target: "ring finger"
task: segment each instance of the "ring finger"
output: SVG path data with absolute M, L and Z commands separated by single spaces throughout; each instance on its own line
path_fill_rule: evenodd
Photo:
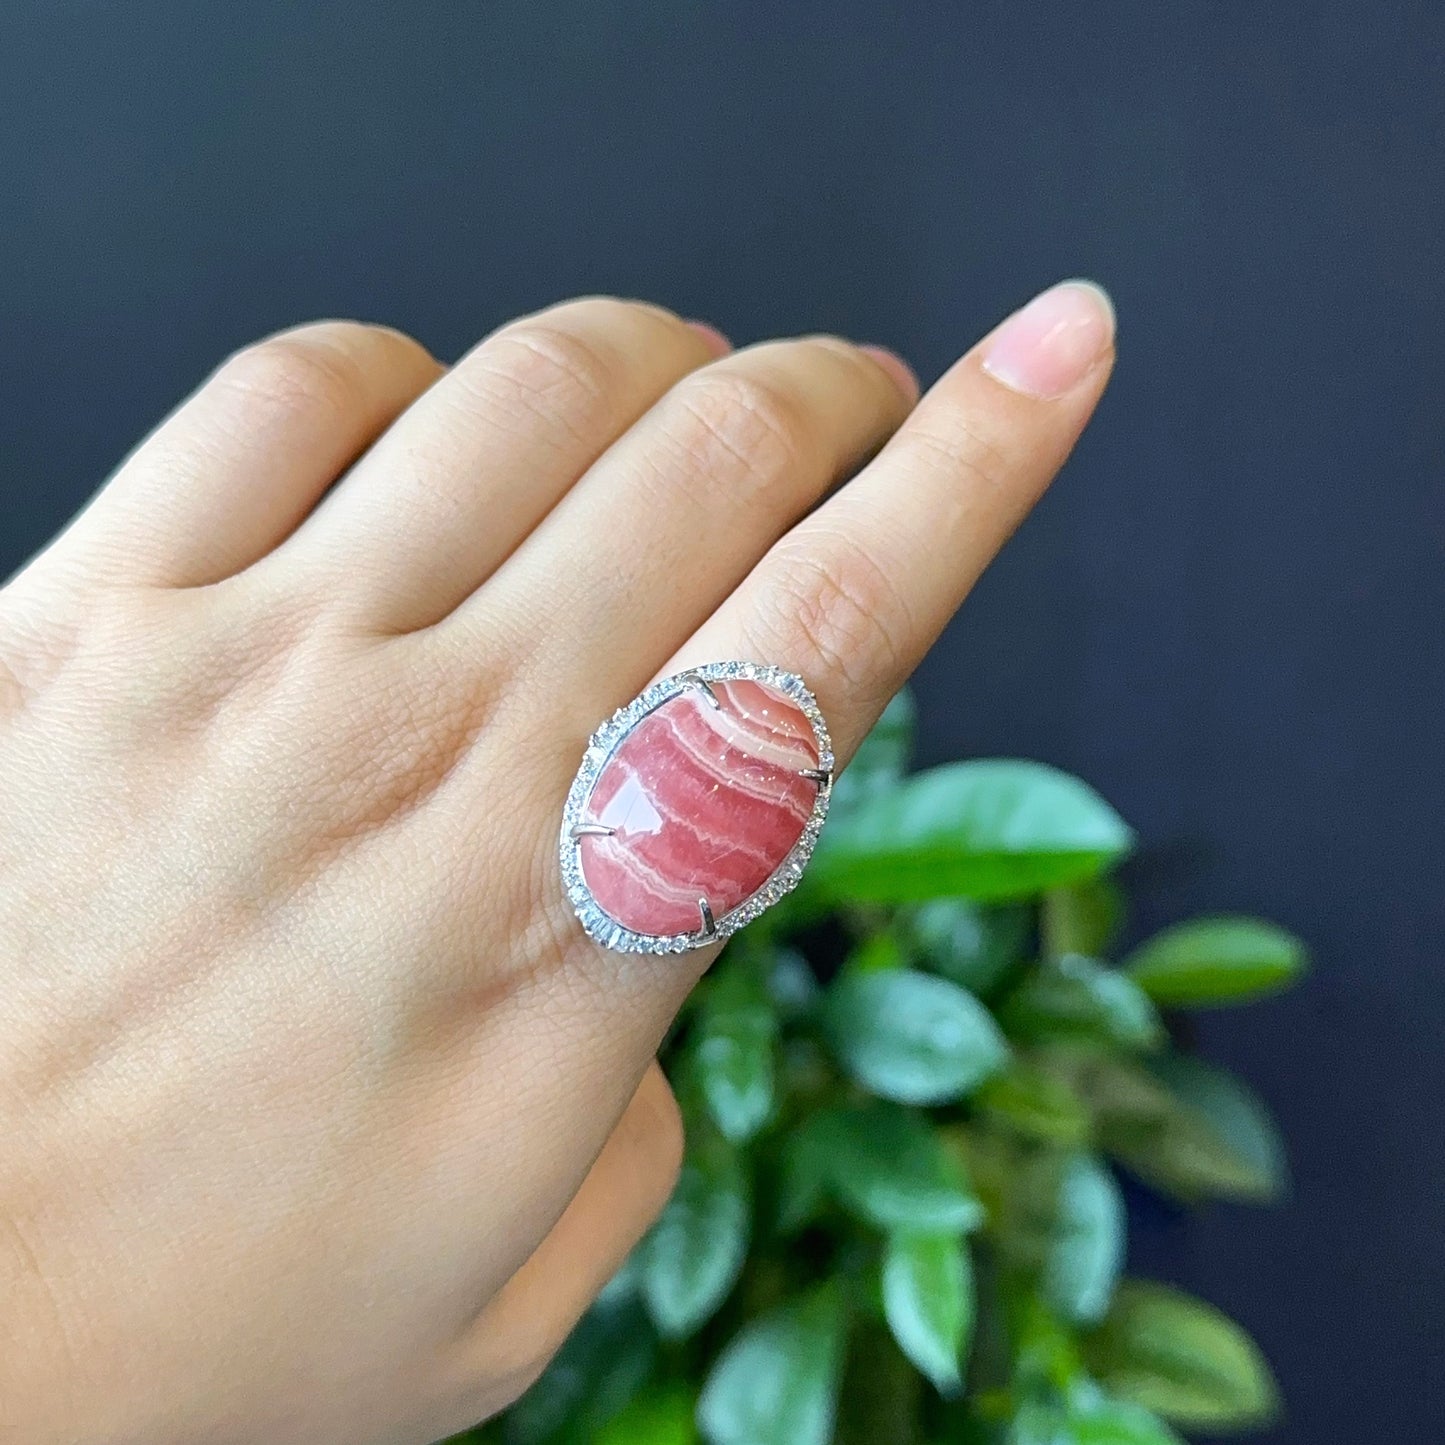
M 699 624 L 746 575 L 761 553 L 840 479 L 855 470 L 902 422 L 917 395 L 913 378 L 897 359 L 829 336 L 757 345 L 702 368 L 681 381 L 597 463 L 507 563 L 440 631 L 439 642 L 474 658 L 478 637 L 509 637 L 523 664 L 532 695 L 575 697 L 585 709 L 600 692 L 618 702 L 641 686 L 677 638 Z

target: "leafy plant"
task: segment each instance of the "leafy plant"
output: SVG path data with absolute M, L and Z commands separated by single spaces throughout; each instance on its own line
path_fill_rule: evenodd
M 1111 871 L 1134 841 L 1120 817 L 1085 783 L 1037 763 L 964 762 L 904 776 L 913 716 L 906 694 L 895 701 L 835 790 L 831 820 L 801 889 L 735 941 L 692 998 L 664 1055 L 689 1128 L 686 1164 L 667 1210 L 535 1388 L 506 1416 L 467 1437 L 513 1445 L 847 1445 L 1166 1445 L 1180 1428 L 1241 1429 L 1268 1422 L 1279 1406 L 1269 1368 L 1243 1331 L 1211 1307 L 1161 1284 L 1123 1279 L 1126 1211 L 1116 1168 L 1184 1203 L 1216 1198 L 1266 1203 L 1286 1187 L 1282 1147 L 1265 1108 L 1239 1080 L 1176 1049 L 1160 1011 L 1237 1003 L 1285 988 L 1306 965 L 1301 944 L 1274 926 L 1244 918 L 1202 919 L 1165 930 L 1116 964 L 1105 961 L 1123 912 Z

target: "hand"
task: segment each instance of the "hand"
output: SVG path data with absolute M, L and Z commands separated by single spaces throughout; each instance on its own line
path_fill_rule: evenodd
M 587 941 L 561 889 L 555 843 L 563 800 L 590 730 L 655 676 L 705 659 L 754 658 L 798 671 L 814 690 L 845 760 L 1066 456 L 1101 392 L 1112 361 L 1112 318 L 1095 291 L 1072 285 L 1047 294 L 962 359 L 918 405 L 907 369 L 890 355 L 819 337 L 728 351 L 717 334 L 641 304 L 582 299 L 506 326 L 448 371 L 400 334 L 348 322 L 304 326 L 237 354 L 140 448 L 72 526 L 0 593 L 0 1118 L 0 1437 L 32 1445 L 429 1442 L 502 1408 L 527 1385 L 666 1200 L 683 1147 L 674 1102 L 652 1059 L 666 1027 L 711 955 L 618 956 Z

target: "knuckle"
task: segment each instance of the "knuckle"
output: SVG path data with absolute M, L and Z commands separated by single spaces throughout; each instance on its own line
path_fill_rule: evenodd
M 804 671 L 831 678 L 863 698 L 887 690 L 891 680 L 901 676 L 909 627 L 907 609 L 897 584 L 860 544 L 846 543 L 826 555 L 812 547 L 783 545 L 775 554 L 775 578 L 764 594 L 761 614 L 764 626 L 789 657 L 799 657 Z
M 241 350 L 224 363 L 217 376 L 217 383 L 238 391 L 253 401 L 288 411 L 319 411 L 342 416 L 367 407 L 376 389 L 372 380 L 375 369 L 405 349 L 421 352 L 420 346 L 396 333 L 358 323 L 328 323 L 274 335 Z
M 610 412 L 618 360 L 578 332 L 547 320 L 521 322 L 496 334 L 459 367 L 456 374 L 484 410 L 502 412 L 517 409 L 528 415 L 581 432 L 591 419 Z
M 49 594 L 27 595 L 12 583 L 0 593 L 0 716 L 19 709 L 59 673 L 76 650 L 85 605 L 77 599 Z
M 720 368 L 694 374 L 677 386 L 671 436 L 687 465 L 703 477 L 725 472 L 760 490 L 799 465 L 808 423 L 799 399 L 781 384 L 750 372 Z
M 856 344 L 841 337 L 829 334 L 817 334 L 801 339 L 797 344 L 805 348 L 815 358 L 835 368 L 849 380 L 861 393 L 885 393 L 885 380 L 876 363 L 870 360 Z
M 881 431 L 890 434 L 908 417 L 915 404 L 916 392 L 901 382 L 900 377 L 855 343 L 832 337 L 814 339 L 847 370 L 851 394 L 857 397 L 860 410 L 867 409 Z
M 594 451 L 600 438 L 629 420 L 639 387 L 633 371 L 647 371 L 637 360 L 670 355 L 669 334 L 685 331 L 684 323 L 673 314 L 651 304 L 596 295 L 569 301 L 506 325 L 482 342 L 454 371 L 455 378 L 470 397 L 465 410 L 502 418 L 517 416 L 542 423 Z
M 676 314 L 652 303 L 606 295 L 591 295 L 568 300 L 539 314 L 536 320 L 577 330 L 616 335 L 640 329 L 664 328 L 670 330 L 681 330 L 684 324 Z

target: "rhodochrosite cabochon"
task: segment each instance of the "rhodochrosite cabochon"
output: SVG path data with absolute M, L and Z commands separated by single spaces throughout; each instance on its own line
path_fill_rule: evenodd
M 752 920 L 797 884 L 827 812 L 834 760 L 825 724 L 810 692 L 798 676 L 759 664 L 729 662 L 706 665 L 662 680 L 616 714 L 592 737 L 565 807 L 560 843 L 563 875 L 570 899 L 589 935 L 610 948 L 632 952 L 677 952 L 715 942 Z

